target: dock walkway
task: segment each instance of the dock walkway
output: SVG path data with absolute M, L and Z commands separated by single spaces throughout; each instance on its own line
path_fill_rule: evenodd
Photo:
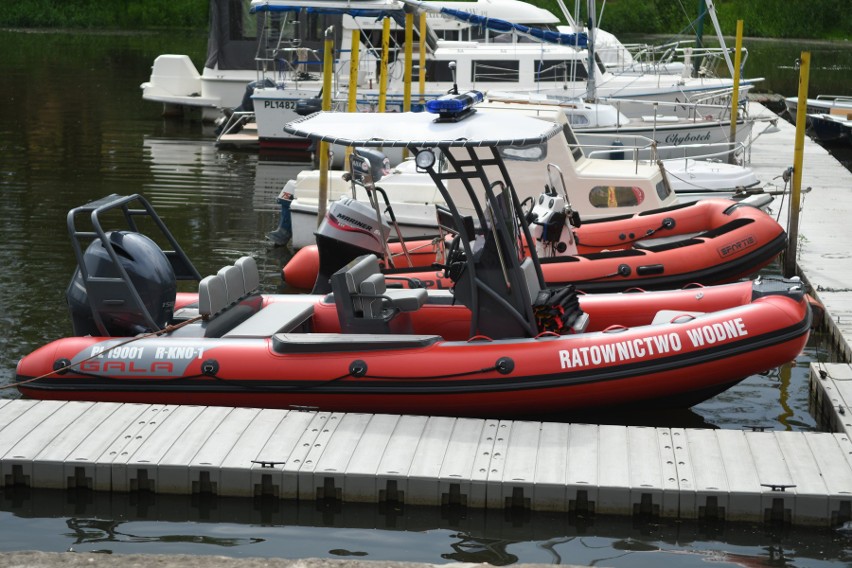
M 835 526 L 852 518 L 852 367 L 846 364 L 819 364 L 812 367 L 812 393 L 819 415 L 833 432 L 744 431 L 638 427 L 458 418 L 186 406 L 14 400 L 0 400 L 0 484 L 59 489 L 88 488 L 99 491 L 128 492 L 147 490 L 164 494 L 194 494 L 308 500 L 335 499 L 350 502 L 450 505 L 495 509 L 516 508 L 549 511 L 788 523 L 799 525 Z M 852 326 L 852 257 L 848 248 L 852 202 L 852 175 L 820 147 L 807 141 L 802 187 L 811 187 L 804 200 L 800 223 L 798 263 L 804 277 L 826 308 L 826 325 L 848 358 Z M 794 127 L 779 119 L 779 131 L 762 135 L 751 151 L 751 165 L 762 180 L 771 181 L 793 164 Z M 777 207 L 785 225 L 786 202 Z

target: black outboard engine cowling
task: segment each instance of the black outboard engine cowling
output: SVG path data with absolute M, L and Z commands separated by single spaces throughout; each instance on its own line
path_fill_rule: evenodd
M 96 240 L 89 245 L 84 254 L 85 269 L 88 274 L 88 282 L 84 281 L 83 273 L 78 266 L 66 291 L 66 296 L 71 314 L 74 334 L 78 336 L 92 335 L 99 336 L 130 336 L 165 327 L 173 315 L 177 288 L 174 270 L 166 255 L 155 242 L 143 234 L 127 231 L 113 231 L 105 234 L 116 253 L 129 282 L 115 265 L 100 239 Z M 141 308 L 133 296 L 134 290 L 141 301 Z M 99 319 L 103 327 L 98 324 Z

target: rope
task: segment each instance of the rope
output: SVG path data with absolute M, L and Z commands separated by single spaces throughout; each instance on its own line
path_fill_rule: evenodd
M 314 384 L 295 386 L 285 389 L 280 386 L 254 385 L 242 384 L 238 381 L 222 378 L 215 375 L 204 375 L 226 383 L 235 383 L 246 389 L 267 390 L 279 391 L 283 390 L 296 391 L 316 389 L 347 378 L 365 378 L 379 380 L 398 380 L 400 377 L 394 376 L 371 375 L 367 374 L 355 377 L 350 373 L 347 373 L 338 377 Z M 407 377 L 407 379 L 412 379 L 425 380 L 423 379 L 436 380 L 457 377 L 462 377 L 497 370 L 497 364 L 483 369 L 440 375 L 432 375 L 416 377 Z
M 196 316 L 181 323 L 167 326 L 163 329 L 134 337 L 110 347 L 99 353 L 37 377 L 7 385 L 1 385 L 0 389 L 11 388 L 31 383 L 55 374 L 60 374 L 87 361 L 138 340 L 157 336 L 174 331 L 188 324 L 199 320 L 203 316 Z M 493 371 L 497 369 L 497 364 L 489 367 L 464 372 L 439 375 L 432 375 L 417 377 L 417 379 L 441 379 L 466 376 Z M 295 391 L 319 388 L 347 378 L 355 378 L 350 372 L 340 376 L 315 384 L 296 386 L 286 389 Z M 237 382 L 243 388 L 261 390 L 283 390 L 280 386 L 253 385 L 241 384 Z M 365 378 L 381 380 L 395 380 L 399 377 L 392 376 L 370 375 L 363 375 L 357 378 Z M 222 382 L 231 383 L 235 381 L 214 375 L 202 374 L 194 377 L 209 377 Z M 93 375 L 80 371 L 76 371 L 83 375 L 109 379 L 108 376 Z M 176 377 L 180 379 L 195 378 L 193 377 Z
M 417 380 L 428 379 L 430 380 L 435 379 L 441 379 L 467 376 L 494 371 L 498 369 L 497 365 L 493 365 L 489 367 L 463 372 L 440 375 L 431 375 L 416 377 L 407 377 L 407 379 L 419 379 Z M 366 378 L 382 380 L 396 380 L 399 378 L 395 376 L 386 376 L 365 374 L 362 378 Z
M 13 388 L 40 380 L 55 374 L 60 374 L 69 370 L 75 366 L 79 365 L 118 348 L 139 340 L 159 336 L 163 334 L 172 332 L 189 324 L 198 321 L 204 317 L 199 315 L 176 324 L 171 324 L 160 330 L 138 335 L 128 339 L 108 348 L 101 352 L 90 356 L 75 363 L 70 363 L 58 369 L 53 370 L 40 376 L 26 380 L 0 386 L 0 390 L 4 389 Z

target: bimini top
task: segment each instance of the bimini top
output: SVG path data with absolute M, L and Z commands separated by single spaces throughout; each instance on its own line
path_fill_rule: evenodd
M 471 113 L 459 121 L 442 121 L 438 115 L 426 112 L 414 113 L 367 113 L 319 112 L 284 125 L 284 131 L 295 135 L 345 146 L 427 148 L 432 147 L 505 146 L 525 146 L 543 143 L 561 131 L 561 127 L 553 122 L 518 114 L 510 117 L 505 113 L 495 113 L 484 109 Z

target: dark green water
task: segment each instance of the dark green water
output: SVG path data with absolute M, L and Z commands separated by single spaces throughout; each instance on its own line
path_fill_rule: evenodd
M 205 36 L 84 34 L 0 31 L 0 256 L 0 323 L 0 386 L 9 386 L 18 358 L 45 343 L 71 332 L 63 294 L 74 267 L 65 221 L 68 209 L 111 193 L 142 193 L 152 202 L 203 275 L 248 253 L 259 261 L 266 290 L 278 290 L 286 249 L 270 247 L 263 236 L 278 223 L 274 198 L 283 183 L 301 170 L 304 164 L 260 160 L 256 154 L 217 150 L 212 143 L 212 127 L 189 121 L 175 122 L 161 119 L 159 106 L 142 102 L 139 84 L 147 79 L 153 59 L 161 53 L 188 53 L 200 60 L 205 50 Z M 682 566 L 716 561 L 733 564 L 731 553 L 765 566 L 838 566 L 850 563 L 850 542 L 833 531 L 769 531 L 762 527 L 709 527 L 679 523 L 641 523 L 625 520 L 535 516 L 518 518 L 478 513 L 323 506 L 154 499 L 149 504 L 141 497 L 7 491 L 0 502 L 0 551 L 22 549 L 205 554 L 300 557 L 362 557 L 387 560 L 454 561 L 595 563 L 610 566 Z M 688 411 L 661 415 L 599 416 L 600 422 L 681 427 L 742 428 L 752 426 L 794 430 L 817 428 L 808 410 L 807 372 L 810 361 L 832 357 L 816 336 L 806 351 L 793 363 L 752 377 L 731 390 Z M 804 47 L 763 42 L 752 47 L 748 68 L 765 77 L 773 69 L 780 94 L 794 94 L 798 78 L 792 63 Z M 813 65 L 845 79 L 852 68 L 852 48 L 813 54 Z M 16 390 L 5 388 L 0 397 L 17 398 Z

